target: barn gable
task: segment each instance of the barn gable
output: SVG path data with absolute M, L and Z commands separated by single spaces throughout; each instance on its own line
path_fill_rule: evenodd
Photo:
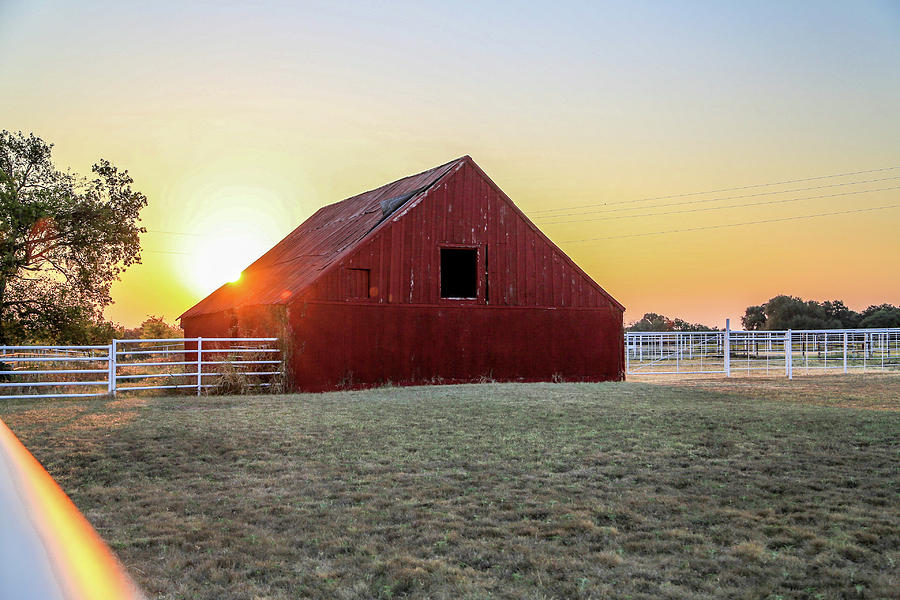
M 441 255 L 434 247 L 477 248 L 479 299 L 481 303 L 505 306 L 612 306 L 619 310 L 625 309 L 554 245 L 467 155 L 417 175 L 410 176 L 321 209 L 244 271 L 238 284 L 226 284 L 180 316 L 184 319 L 248 306 L 288 304 L 300 300 L 364 301 L 384 303 L 434 304 L 441 300 L 438 285 Z
M 436 304 L 442 301 L 440 290 L 441 248 L 469 248 L 477 251 L 478 303 L 500 306 L 611 307 L 621 311 L 623 307 L 542 233 L 468 156 L 451 163 L 451 169 L 426 191 L 407 203 L 369 235 L 362 239 L 313 284 L 303 298 L 314 300 L 371 301 L 385 303 Z M 368 294 L 364 296 L 359 291 L 363 279 L 369 280 Z

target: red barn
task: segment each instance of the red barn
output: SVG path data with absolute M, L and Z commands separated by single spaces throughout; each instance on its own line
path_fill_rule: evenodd
M 322 208 L 244 271 L 239 282 L 221 287 L 180 316 L 186 337 L 279 336 L 286 342 L 288 369 L 296 388 L 313 391 L 391 383 L 399 384 L 478 381 L 620 380 L 624 378 L 623 306 L 598 285 L 536 227 L 468 156 Z

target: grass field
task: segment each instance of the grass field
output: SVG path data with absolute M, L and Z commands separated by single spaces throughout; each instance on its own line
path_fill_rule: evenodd
M 314 395 L 118 399 L 114 401 L 0 402 L 0 414 L 85 513 L 151 598 L 898 598 L 900 576 L 900 376 L 868 375 L 776 380 L 747 379 L 607 384 L 497 384 L 384 389 Z

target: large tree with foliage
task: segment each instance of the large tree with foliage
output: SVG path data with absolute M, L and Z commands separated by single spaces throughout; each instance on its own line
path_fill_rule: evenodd
M 896 328 L 900 327 L 900 307 L 895 306 L 888 304 L 870 306 L 859 314 L 859 327 L 870 328 Z
M 871 306 L 859 314 L 848 308 L 841 300 L 827 301 L 820 303 L 814 300 L 806 301 L 798 297 L 780 295 L 772 298 L 762 305 L 748 307 L 742 319 L 743 326 L 749 330 L 823 329 L 900 327 L 900 308 L 887 304 Z
M 745 327 L 749 329 L 781 330 L 788 329 L 826 329 L 841 328 L 842 324 L 840 320 L 828 314 L 822 305 L 814 301 L 805 301 L 801 298 L 784 295 L 778 295 L 762 305 L 748 308 L 742 320 Z
M 147 205 L 147 197 L 131 188 L 133 179 L 103 159 L 94 165 L 90 179 L 58 170 L 51 161 L 51 145 L 35 136 L 1 131 L 0 136 L 0 344 L 39 340 L 73 343 L 83 328 L 79 324 L 101 322 L 102 309 L 111 303 L 110 287 L 125 268 L 140 261 L 140 234 L 146 231 L 137 225 L 141 209 Z

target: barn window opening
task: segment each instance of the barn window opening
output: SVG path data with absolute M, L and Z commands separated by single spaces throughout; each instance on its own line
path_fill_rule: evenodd
M 471 299 L 477 297 L 477 267 L 478 261 L 477 248 L 442 248 L 440 252 L 441 260 L 440 278 L 441 280 L 441 298 L 460 298 Z

